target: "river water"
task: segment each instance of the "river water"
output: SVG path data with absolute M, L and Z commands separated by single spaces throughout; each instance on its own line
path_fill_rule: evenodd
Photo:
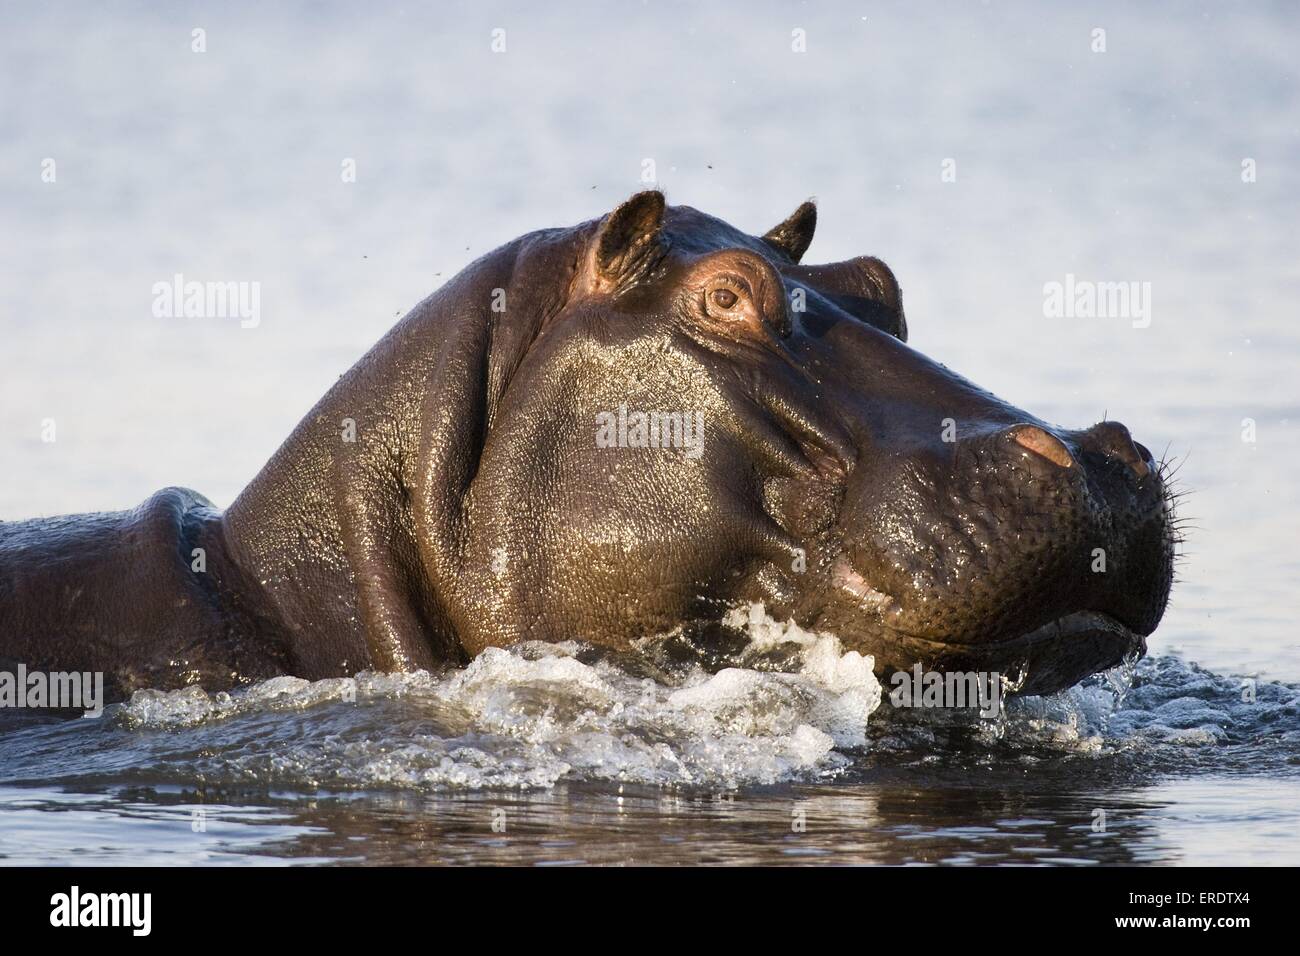
M 750 667 L 648 674 L 574 644 L 489 655 L 462 672 L 306 684 L 282 678 L 234 699 L 146 693 L 96 719 L 0 726 L 0 858 L 8 862 L 863 862 L 1300 863 L 1300 642 L 1296 634 L 1300 525 L 1300 323 L 1297 77 L 1300 19 L 1288 6 L 1092 5 L 1085 10 L 1001 4 L 747 6 L 745 18 L 668 3 L 627 4 L 619 14 L 515 4 L 394 7 L 5 4 L 0 39 L 0 262 L 0 519 L 132 507 L 159 487 L 186 484 L 227 505 L 324 390 L 412 305 L 477 256 L 526 230 L 596 217 L 653 177 L 669 197 L 761 232 L 813 195 L 822 215 L 808 262 L 872 253 L 889 261 L 903 286 L 913 345 L 1038 416 L 1073 428 L 1116 417 L 1150 448 L 1177 461 L 1189 527 L 1171 607 L 1137 671 L 1104 675 L 1053 699 L 1016 701 L 998 721 L 896 712 L 833 635 L 800 635 L 798 663 L 785 675 Z M 260 283 L 259 321 L 155 318 L 153 286 L 173 278 Z M 1055 318 L 1043 304 L 1048 283 L 1134 281 L 1150 295 L 1143 315 Z M 756 643 L 778 626 L 754 612 Z

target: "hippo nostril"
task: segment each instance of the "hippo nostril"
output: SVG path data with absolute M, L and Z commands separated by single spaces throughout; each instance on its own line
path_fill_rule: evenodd
M 1013 441 L 1032 452 L 1063 468 L 1071 468 L 1074 464 L 1074 459 L 1062 441 L 1041 428 L 1031 425 L 1025 424 L 1014 426 L 1009 433 Z
M 1145 478 L 1149 473 L 1150 469 L 1147 462 L 1152 460 L 1150 452 L 1143 446 L 1138 445 L 1134 442 L 1128 429 L 1120 422 L 1101 422 L 1084 433 L 1088 444 L 1110 457 L 1117 458 L 1127 464 L 1139 478 Z

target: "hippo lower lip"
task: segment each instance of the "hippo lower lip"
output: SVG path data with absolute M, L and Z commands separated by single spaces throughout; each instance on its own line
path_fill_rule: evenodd
M 924 662 L 927 669 L 944 672 L 984 672 L 1004 675 L 1012 682 L 1009 691 L 1021 694 L 1044 694 L 1057 692 L 1092 674 L 1106 670 L 1146 652 L 1146 638 L 1109 614 L 1093 611 L 1077 611 L 1062 616 L 1023 633 L 978 643 L 949 642 L 890 632 L 895 651 L 885 663 L 885 670 L 907 670 L 907 657 Z M 897 650 L 904 650 L 904 657 L 897 656 Z
M 1067 613 L 1027 631 L 981 640 L 945 640 L 910 634 L 889 624 L 889 612 L 899 610 L 896 600 L 873 587 L 841 557 L 832 565 L 831 578 L 836 588 L 850 596 L 858 607 L 881 615 L 880 626 L 889 633 L 891 644 L 908 647 L 935 670 L 996 672 L 1009 678 L 1014 693 L 1051 693 L 1082 678 L 1145 652 L 1145 638 L 1121 621 L 1103 612 L 1086 610 Z M 904 669 L 897 658 L 886 662 L 886 669 Z
M 1015 637 L 993 641 L 988 645 L 1004 649 L 1020 645 L 1030 645 L 1049 640 L 1061 640 L 1096 632 L 1110 634 L 1122 639 L 1141 641 L 1142 637 L 1113 617 L 1101 612 L 1081 611 L 1064 615 L 1033 630 Z
M 998 670 L 1014 680 L 1020 675 L 1014 689 L 1021 694 L 1053 693 L 1090 675 L 1119 665 L 1146 653 L 1146 639 L 1115 618 L 1102 612 L 1082 611 L 1068 614 L 1017 637 L 994 642 L 980 649 L 970 648 L 965 650 L 986 663 L 979 670 Z

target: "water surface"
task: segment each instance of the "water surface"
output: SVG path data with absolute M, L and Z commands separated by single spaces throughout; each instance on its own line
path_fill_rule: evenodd
M 1190 528 L 1171 607 L 1138 671 L 1012 710 L 999 732 L 870 710 L 870 685 L 850 666 L 835 687 L 803 665 L 789 682 L 758 670 L 704 694 L 714 711 L 669 701 L 703 672 L 653 684 L 639 712 L 643 678 L 584 657 L 494 659 L 477 688 L 463 675 L 364 679 L 356 686 L 265 685 L 241 702 L 146 697 L 99 720 L 0 729 L 0 853 L 9 862 L 722 862 L 1300 862 L 1297 738 L 1300 414 L 1297 75 L 1300 22 L 1289 5 L 1094 4 L 1077 10 L 1010 4 L 746 5 L 746 16 L 656 1 L 610 13 L 510 3 L 406 7 L 6 3 L 0 41 L 0 360 L 0 519 L 133 506 L 163 485 L 186 484 L 227 505 L 324 390 L 407 309 L 475 257 L 526 230 L 596 217 L 641 186 L 647 159 L 668 196 L 760 232 L 815 195 L 822 214 L 809 262 L 879 254 L 901 278 L 914 346 L 1041 417 L 1073 428 L 1117 417 L 1145 444 L 1178 460 Z M 173 276 L 262 283 L 261 323 L 154 318 L 152 285 Z M 1067 277 L 1152 283 L 1152 320 L 1045 318 L 1042 287 Z M 545 668 L 591 668 L 587 684 L 542 679 Z M 492 723 L 513 708 L 535 723 Z M 491 52 L 493 29 L 505 29 L 506 53 Z M 206 30 L 206 53 L 191 51 L 193 29 Z M 1091 51 L 1094 29 L 1106 30 L 1106 52 Z

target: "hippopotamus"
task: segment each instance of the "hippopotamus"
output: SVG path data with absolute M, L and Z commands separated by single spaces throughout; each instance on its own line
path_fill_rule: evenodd
M 475 261 L 405 315 L 319 402 L 224 513 L 193 490 L 165 488 L 131 511 L 0 523 L 0 666 L 104 672 L 111 700 L 143 687 L 227 689 L 283 673 L 310 679 L 463 665 L 487 648 L 575 639 L 622 653 L 644 637 L 722 619 L 727 609 L 761 604 L 774 618 L 838 636 L 844 648 L 871 655 L 878 674 L 923 668 L 1013 674 L 1019 693 L 1051 693 L 1143 653 L 1170 595 L 1175 524 L 1163 466 L 1116 421 L 1065 430 L 1005 402 L 910 347 L 899 284 L 890 268 L 872 255 L 823 265 L 802 265 L 818 215 L 810 202 L 760 236 L 646 190 L 594 221 L 528 233 Z

